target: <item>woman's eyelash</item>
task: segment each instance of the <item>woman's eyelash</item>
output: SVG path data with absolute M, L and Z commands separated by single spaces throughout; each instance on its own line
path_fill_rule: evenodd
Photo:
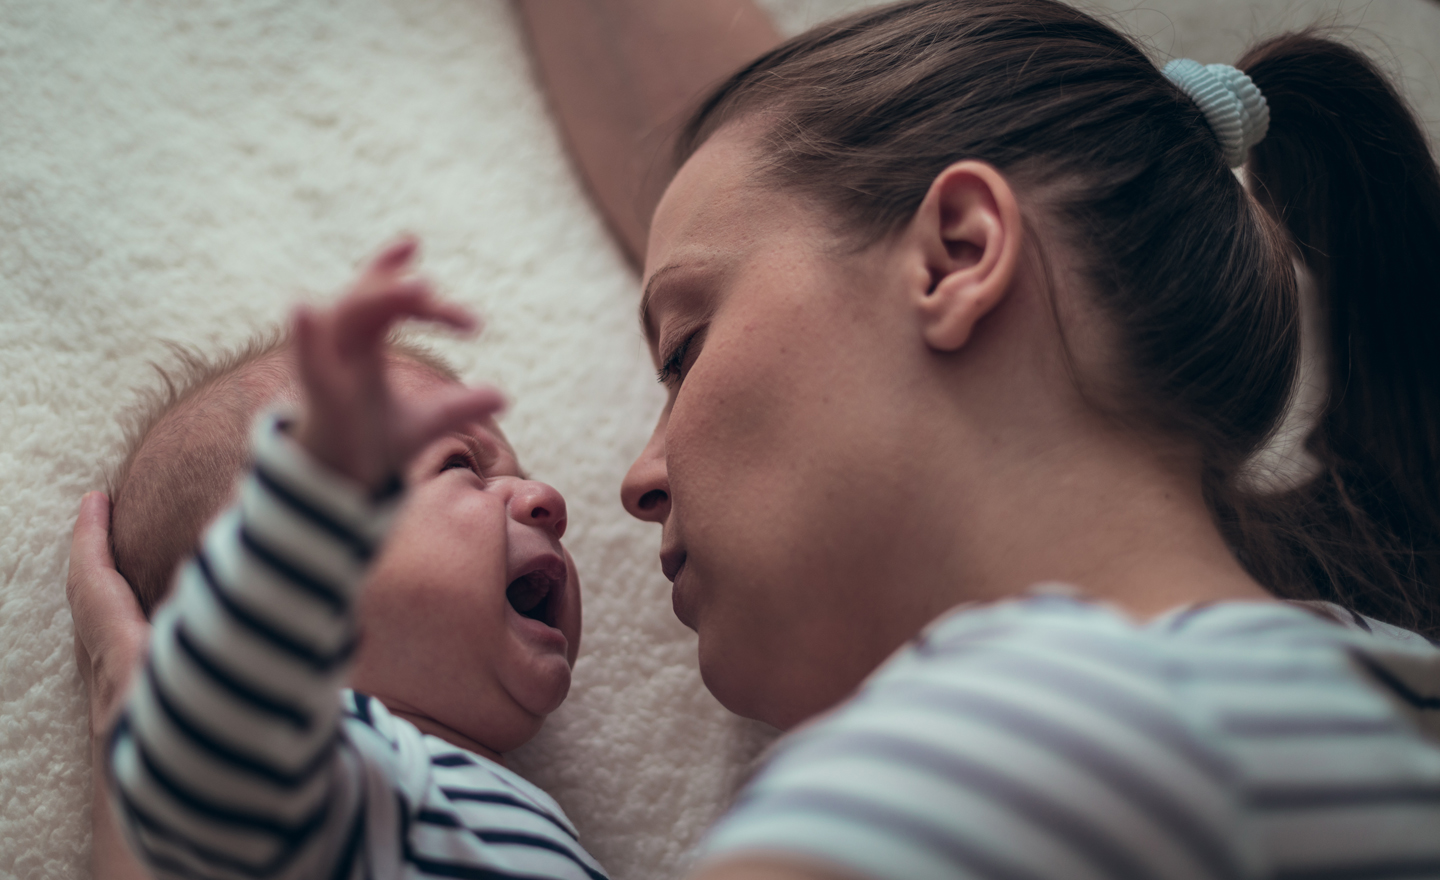
M 692 342 L 696 338 L 694 333 L 683 340 L 672 352 L 662 365 L 657 374 L 658 381 L 663 385 L 668 385 L 679 379 L 685 356 Z

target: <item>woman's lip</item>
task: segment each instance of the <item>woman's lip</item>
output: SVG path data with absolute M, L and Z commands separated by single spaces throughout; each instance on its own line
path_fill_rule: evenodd
M 681 579 L 685 571 L 684 562 L 682 561 L 678 570 L 676 570 L 672 579 L 672 611 L 677 619 L 684 625 L 692 630 L 696 629 L 691 610 L 691 598 Z
M 682 549 L 676 548 L 661 551 L 660 558 L 662 571 L 667 579 L 673 583 L 686 562 L 687 553 Z

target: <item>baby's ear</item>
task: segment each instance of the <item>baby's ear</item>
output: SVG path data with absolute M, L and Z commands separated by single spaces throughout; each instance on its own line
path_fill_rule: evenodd
M 1024 231 L 1017 199 L 1007 180 L 997 169 L 985 163 L 969 160 L 950 165 L 936 177 L 913 221 L 912 232 L 922 247 L 929 277 L 928 288 L 914 291 L 913 302 L 927 346 L 937 351 L 956 351 L 968 341 L 978 321 L 1000 304 L 1013 286 L 1020 260 Z

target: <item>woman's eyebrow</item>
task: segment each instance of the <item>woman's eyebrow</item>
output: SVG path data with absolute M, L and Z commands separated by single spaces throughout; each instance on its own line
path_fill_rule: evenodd
M 656 332 L 650 317 L 650 307 L 660 283 L 664 277 L 684 268 L 683 264 L 673 263 L 664 266 L 653 273 L 647 282 L 641 296 L 639 307 L 639 319 L 647 341 L 653 346 L 656 341 Z

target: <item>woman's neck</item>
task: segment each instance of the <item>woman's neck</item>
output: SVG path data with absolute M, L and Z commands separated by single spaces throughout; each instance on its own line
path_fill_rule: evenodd
M 1063 434 L 1041 455 L 1032 450 L 1002 462 L 989 461 L 984 472 L 971 471 L 965 506 L 988 513 L 981 521 L 971 516 L 953 525 L 961 536 L 948 566 L 962 576 L 949 579 L 952 594 L 944 600 L 991 599 L 1020 594 L 1037 582 L 1057 581 L 1073 584 L 1089 597 L 1116 605 L 1138 619 L 1146 619 L 1178 605 L 1216 601 L 1267 601 L 1273 597 L 1244 570 L 1225 542 L 1206 503 L 1199 476 L 1183 476 L 1183 469 L 1157 455 L 1157 441 L 1107 430 Z

